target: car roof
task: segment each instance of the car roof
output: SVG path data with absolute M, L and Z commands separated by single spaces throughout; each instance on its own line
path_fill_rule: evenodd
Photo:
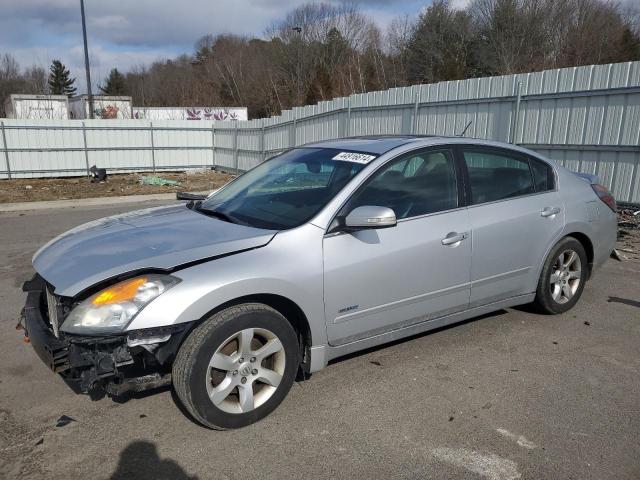
M 363 152 L 373 154 L 380 155 L 400 146 L 428 138 L 445 138 L 439 137 L 421 135 L 373 135 L 371 136 L 360 136 L 314 142 L 304 145 L 304 147 L 333 148 L 332 149 Z
M 554 162 L 536 152 L 517 145 L 498 141 L 456 136 L 416 135 L 373 135 L 369 136 L 359 136 L 314 142 L 303 145 L 303 147 L 314 148 L 328 148 L 340 150 L 362 152 L 377 155 L 381 155 L 401 146 L 414 143 L 424 146 L 437 145 L 445 143 L 475 145 L 506 149 L 511 150 L 535 157 L 547 163 L 554 164 Z

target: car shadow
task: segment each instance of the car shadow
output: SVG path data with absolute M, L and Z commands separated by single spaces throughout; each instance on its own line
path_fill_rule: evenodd
M 514 310 L 530 314 L 545 315 L 545 312 L 544 312 L 538 307 L 533 303 L 527 303 L 529 304 L 518 305 L 510 308 Z
M 144 440 L 138 440 L 132 442 L 124 448 L 120 454 L 119 463 L 110 478 L 112 480 L 198 480 L 198 476 L 190 476 L 185 471 L 178 463 L 170 459 L 161 459 L 158 454 L 157 448 L 155 444 Z
M 504 309 L 496 311 L 444 326 L 438 328 L 399 339 L 386 343 L 361 350 L 330 360 L 329 365 L 338 363 L 365 355 L 420 338 L 467 324 L 484 319 L 503 315 L 508 313 L 508 311 Z
M 638 308 L 640 308 L 640 301 L 639 301 L 612 296 L 609 296 L 608 300 L 606 301 L 609 303 L 618 303 L 631 306 Z

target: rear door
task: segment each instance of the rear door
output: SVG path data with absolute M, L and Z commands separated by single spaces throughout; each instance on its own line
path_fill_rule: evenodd
M 472 233 L 471 289 L 470 308 L 533 292 L 537 285 L 539 271 L 548 250 L 558 239 L 564 226 L 564 207 L 556 188 L 554 170 L 544 162 L 512 150 L 477 146 L 463 146 L 458 151 L 466 171 L 469 219 Z
M 324 288 L 327 329 L 330 345 L 340 345 L 449 314 L 466 310 L 469 299 L 469 272 L 471 256 L 468 215 L 460 200 L 454 156 L 451 149 L 439 148 L 412 152 L 382 166 L 352 198 L 338 215 L 345 215 L 358 206 L 368 205 L 388 207 L 394 210 L 398 221 L 396 227 L 348 232 L 328 233 L 324 239 Z

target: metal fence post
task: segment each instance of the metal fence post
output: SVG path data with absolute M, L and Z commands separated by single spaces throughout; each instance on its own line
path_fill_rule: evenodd
M 349 137 L 350 133 L 350 129 L 351 111 L 351 95 L 349 95 L 347 105 L 347 118 L 345 130 L 345 137 Z
M 296 143 L 297 132 L 296 131 L 297 126 L 296 125 L 297 120 L 295 115 L 295 111 L 294 110 L 294 115 L 293 122 L 292 122 L 289 134 L 289 147 L 295 147 Z
M 3 120 L 1 123 L 0 121 L 2 134 L 3 143 L 3 147 L 6 165 L 6 168 L 8 179 L 11 179 L 12 177 L 9 158 L 8 147 L 6 138 L 5 127 Z
M 516 95 L 515 110 L 513 120 L 511 126 L 512 126 L 511 131 L 509 137 L 509 143 L 514 144 L 516 139 L 516 134 L 518 126 L 521 98 L 521 84 L 518 80 L 515 85 L 516 89 Z
M 86 168 L 86 174 L 88 178 L 90 174 L 89 169 L 89 160 L 87 143 L 86 128 L 85 122 L 83 120 L 82 125 L 83 143 Z
M 155 151 L 154 136 L 153 124 L 151 121 L 149 124 L 150 134 L 151 150 L 152 166 L 152 170 L 154 174 L 156 171 Z
M 259 147 L 261 158 L 262 163 L 265 159 L 265 134 L 264 119 L 262 119 L 261 122 L 261 129 Z
M 339 138 L 345 138 L 349 136 L 350 110 L 350 97 L 347 97 L 346 102 L 346 110 L 343 105 L 343 110 L 339 112 L 338 123 L 338 134 Z
M 212 134 L 211 132 L 212 138 L 212 167 L 215 167 L 216 165 L 215 143 L 215 124 L 212 123 Z
M 234 137 L 234 168 L 237 174 L 239 165 L 238 144 L 238 124 L 236 120 L 235 122 Z
M 418 87 L 418 91 L 416 92 L 415 99 L 413 117 L 412 132 L 413 134 L 417 134 L 418 130 L 418 115 L 420 100 L 420 87 Z

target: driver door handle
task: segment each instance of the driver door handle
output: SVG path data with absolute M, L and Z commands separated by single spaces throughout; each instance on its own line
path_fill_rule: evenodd
M 457 233 L 459 232 L 449 232 L 441 241 L 442 245 L 449 246 L 453 246 L 466 239 L 470 236 L 468 232 Z

